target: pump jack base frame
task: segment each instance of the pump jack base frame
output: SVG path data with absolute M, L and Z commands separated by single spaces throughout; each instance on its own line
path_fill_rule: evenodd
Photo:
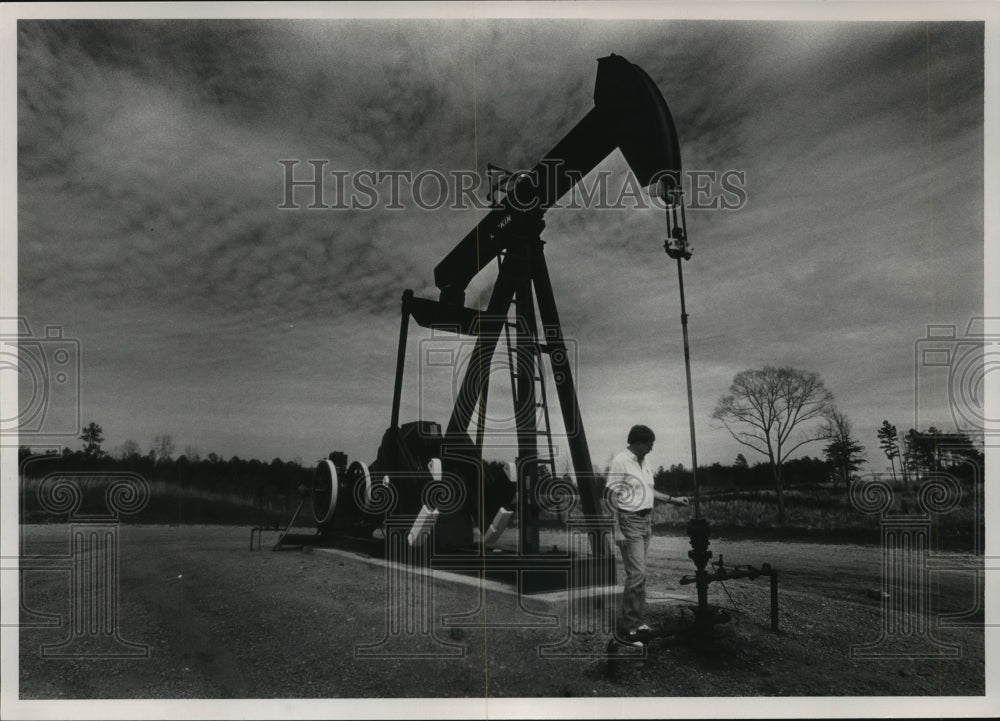
M 432 554 L 430 560 L 431 570 L 469 575 L 512 586 L 524 594 L 536 594 L 615 585 L 615 558 L 611 556 L 598 557 L 571 553 L 565 550 L 556 550 L 529 555 L 519 554 L 513 550 L 490 547 L 483 548 L 477 545 L 462 552 Z M 386 561 L 386 547 L 383 539 L 346 536 L 325 536 L 321 534 L 301 534 L 285 533 L 271 550 L 275 551 L 310 548 L 332 548 Z

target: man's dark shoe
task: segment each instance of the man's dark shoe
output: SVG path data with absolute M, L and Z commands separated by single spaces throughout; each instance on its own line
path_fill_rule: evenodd
M 615 635 L 617 640 L 623 645 L 631 646 L 640 649 L 644 647 L 641 635 L 636 628 L 626 631 L 618 630 Z

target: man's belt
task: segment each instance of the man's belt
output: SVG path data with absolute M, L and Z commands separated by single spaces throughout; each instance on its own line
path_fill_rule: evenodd
M 635 511 L 621 511 L 622 513 L 626 513 L 643 517 L 648 516 L 651 512 L 653 508 L 648 508 Z

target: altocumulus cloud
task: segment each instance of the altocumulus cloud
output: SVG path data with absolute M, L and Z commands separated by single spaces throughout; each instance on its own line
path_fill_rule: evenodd
M 284 181 L 278 159 L 324 159 L 338 169 L 479 170 L 489 161 L 515 169 L 533 164 L 590 109 L 596 58 L 616 51 L 649 71 L 675 115 L 686 168 L 745 171 L 749 204 L 738 212 L 702 211 L 688 215 L 696 256 L 685 268 L 696 373 L 695 396 L 703 458 L 730 461 L 737 449 L 710 428 L 706 416 L 736 370 L 788 362 L 821 372 L 863 434 L 887 416 L 903 419 L 911 411 L 912 342 L 929 322 L 958 322 L 982 308 L 982 26 L 978 24 L 793 24 L 672 22 L 354 21 L 20 22 L 19 27 L 19 292 L 22 312 L 37 323 L 61 323 L 85 345 L 86 416 L 102 422 L 112 443 L 165 431 L 227 455 L 318 456 L 337 446 L 367 458 L 387 420 L 399 295 L 407 287 L 433 298 L 432 267 L 480 218 L 477 212 L 414 210 L 369 212 L 280 210 Z M 580 392 L 595 461 L 614 451 L 635 416 L 668 431 L 662 453 L 685 457 L 686 419 L 675 274 L 661 251 L 663 215 L 653 211 L 553 210 L 547 217 L 547 253 L 566 334 L 578 342 Z M 470 286 L 470 302 L 486 300 L 486 277 Z M 625 162 L 614 154 L 601 167 L 622 174 Z

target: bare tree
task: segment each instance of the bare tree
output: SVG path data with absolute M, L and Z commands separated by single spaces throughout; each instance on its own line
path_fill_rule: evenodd
M 168 434 L 158 435 L 154 438 L 152 447 L 150 453 L 156 463 L 170 461 L 176 449 L 172 436 Z
M 771 463 L 776 491 L 779 523 L 784 523 L 785 517 L 781 471 L 782 465 L 791 453 L 807 443 L 825 439 L 824 431 L 819 428 L 801 437 L 793 437 L 793 433 L 809 421 L 824 417 L 832 406 L 833 396 L 825 387 L 819 375 L 815 372 L 768 366 L 760 370 L 745 370 L 736 374 L 727 394 L 721 397 L 712 415 L 726 428 L 735 440 L 765 455 Z
M 122 444 L 119 450 L 119 458 L 126 459 L 141 455 L 141 450 L 139 444 L 134 440 L 129 439 Z

